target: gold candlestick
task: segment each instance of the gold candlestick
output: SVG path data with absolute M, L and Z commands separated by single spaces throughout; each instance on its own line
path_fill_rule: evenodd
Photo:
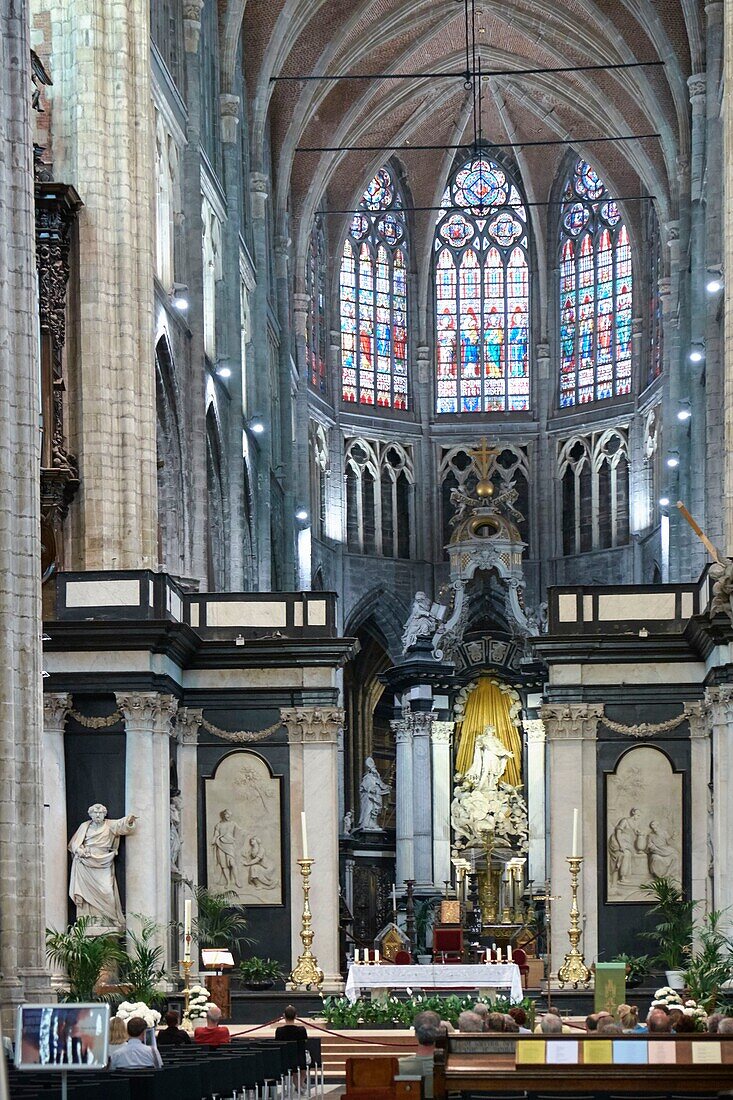
M 573 988 L 577 989 L 580 983 L 586 987 L 590 984 L 591 974 L 584 961 L 584 956 L 579 949 L 579 944 L 581 936 L 580 915 L 577 900 L 579 871 L 583 860 L 580 856 L 566 857 L 570 867 L 571 897 L 570 920 L 570 928 L 568 932 L 571 947 L 558 971 L 558 981 L 561 988 L 568 984 L 572 984 Z
M 314 862 L 313 858 L 302 858 L 297 861 L 301 871 L 304 898 L 302 916 L 302 923 L 300 937 L 303 944 L 303 950 L 290 976 L 290 980 L 293 986 L 305 988 L 312 986 L 320 987 L 324 979 L 323 971 L 318 967 L 317 960 L 311 950 L 314 934 L 312 928 L 312 917 L 309 904 L 310 879 L 311 869 Z
M 182 965 L 184 972 L 184 1011 L 182 1025 L 183 1029 L 189 1033 L 193 1033 L 193 1027 L 190 1019 L 188 1015 L 190 994 L 190 973 L 192 966 L 192 959 L 183 960 Z

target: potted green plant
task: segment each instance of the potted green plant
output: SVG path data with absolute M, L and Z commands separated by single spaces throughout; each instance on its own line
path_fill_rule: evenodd
M 103 971 L 121 960 L 122 954 L 117 939 L 111 935 L 89 935 L 88 930 L 93 921 L 90 916 L 82 916 L 64 932 L 51 929 L 46 929 L 46 955 L 52 965 L 63 967 L 68 975 L 69 992 L 60 994 L 61 1001 L 78 1002 L 89 1002 L 105 999 L 94 992 Z
M 650 955 L 633 956 L 625 953 L 620 953 L 611 961 L 624 963 L 626 968 L 626 983 L 629 988 L 638 987 L 646 976 L 650 973 L 651 967 Z
M 160 986 L 168 976 L 162 964 L 164 957 L 164 949 L 162 944 L 153 942 L 161 929 L 153 920 L 134 914 L 141 923 L 139 933 L 131 928 L 127 930 L 128 950 L 121 953 L 119 969 L 120 984 L 126 986 L 126 1000 L 130 1002 L 142 1002 L 154 1008 L 165 1003 L 165 994 L 161 991 Z
M 221 948 L 241 952 L 241 946 L 253 942 L 245 935 L 248 925 L 245 907 L 233 903 L 236 895 L 233 891 L 218 892 L 202 886 L 197 886 L 193 888 L 197 911 L 192 923 L 192 937 L 200 948 Z
M 691 956 L 694 925 L 694 911 L 698 903 L 684 897 L 684 893 L 676 882 L 666 877 L 658 877 L 644 887 L 645 892 L 656 901 L 649 914 L 657 920 L 656 928 L 640 934 L 655 943 L 657 950 L 656 961 L 660 962 L 665 968 L 668 985 L 674 989 L 683 989 L 685 984 L 684 971 L 687 961 Z
M 271 989 L 275 982 L 281 980 L 283 976 L 281 965 L 277 960 L 254 956 L 239 962 L 238 972 L 246 989 L 254 991 Z
M 707 914 L 701 926 L 697 929 L 696 942 L 684 972 L 684 979 L 691 998 L 702 1005 L 708 1012 L 713 1011 L 721 989 L 733 976 L 733 943 L 720 927 L 724 912 L 716 909 Z

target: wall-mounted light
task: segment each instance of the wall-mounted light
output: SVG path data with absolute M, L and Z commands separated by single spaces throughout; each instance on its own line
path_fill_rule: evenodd
M 680 404 L 677 414 L 678 420 L 685 422 L 691 418 L 692 414 L 691 408 L 689 402 L 683 400 Z
M 665 496 L 659 498 L 659 505 L 662 507 L 668 507 L 670 503 L 670 499 Z
M 701 363 L 705 357 L 704 345 L 698 343 L 691 346 L 688 357 L 691 362 L 696 363 Z
M 306 521 L 308 518 L 308 511 L 304 508 L 300 507 L 295 513 L 295 518 L 302 522 Z
M 250 418 L 248 422 L 249 429 L 255 434 L 262 434 L 265 430 L 265 426 L 261 416 L 255 415 Z
M 675 468 L 679 466 L 680 461 L 678 452 L 672 450 L 667 458 L 666 463 L 669 468 Z
M 226 366 L 221 366 L 216 369 L 217 376 L 223 379 L 227 379 L 231 376 L 232 372 L 230 368 Z
M 706 290 L 711 295 L 719 293 L 724 288 L 724 283 L 722 273 L 722 267 L 708 267 L 707 274 Z
M 189 305 L 188 294 L 188 285 L 174 282 L 171 293 L 171 301 L 173 306 L 180 311 L 186 311 Z

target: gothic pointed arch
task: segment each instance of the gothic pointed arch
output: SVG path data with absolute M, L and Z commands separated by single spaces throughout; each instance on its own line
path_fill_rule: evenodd
M 436 413 L 527 412 L 530 407 L 529 327 L 530 323 L 529 254 L 529 225 L 518 178 L 485 152 L 459 163 L 444 192 L 434 237 L 436 346 L 437 352 Z
M 559 266 L 559 341 L 560 359 L 559 406 L 564 408 L 627 395 L 632 390 L 632 341 L 633 292 L 631 243 L 627 226 L 617 203 L 596 171 L 587 161 L 577 158 L 564 180 L 558 232 Z
M 405 410 L 408 406 L 408 373 L 407 368 L 408 310 L 407 294 L 408 240 L 403 198 L 395 172 L 389 167 L 382 167 L 375 175 L 362 195 L 358 211 L 351 220 L 342 251 L 339 284 L 342 379 L 342 398 L 345 403 L 384 409 Z

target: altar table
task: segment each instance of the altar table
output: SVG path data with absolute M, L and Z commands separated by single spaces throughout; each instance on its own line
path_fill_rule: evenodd
M 516 963 L 496 963 L 492 964 L 392 965 L 354 965 L 350 967 L 344 993 L 350 1002 L 355 1002 L 363 991 L 376 988 L 400 989 L 413 988 L 477 989 L 490 988 L 508 992 L 512 1003 L 522 1002 L 523 994 L 520 971 Z

